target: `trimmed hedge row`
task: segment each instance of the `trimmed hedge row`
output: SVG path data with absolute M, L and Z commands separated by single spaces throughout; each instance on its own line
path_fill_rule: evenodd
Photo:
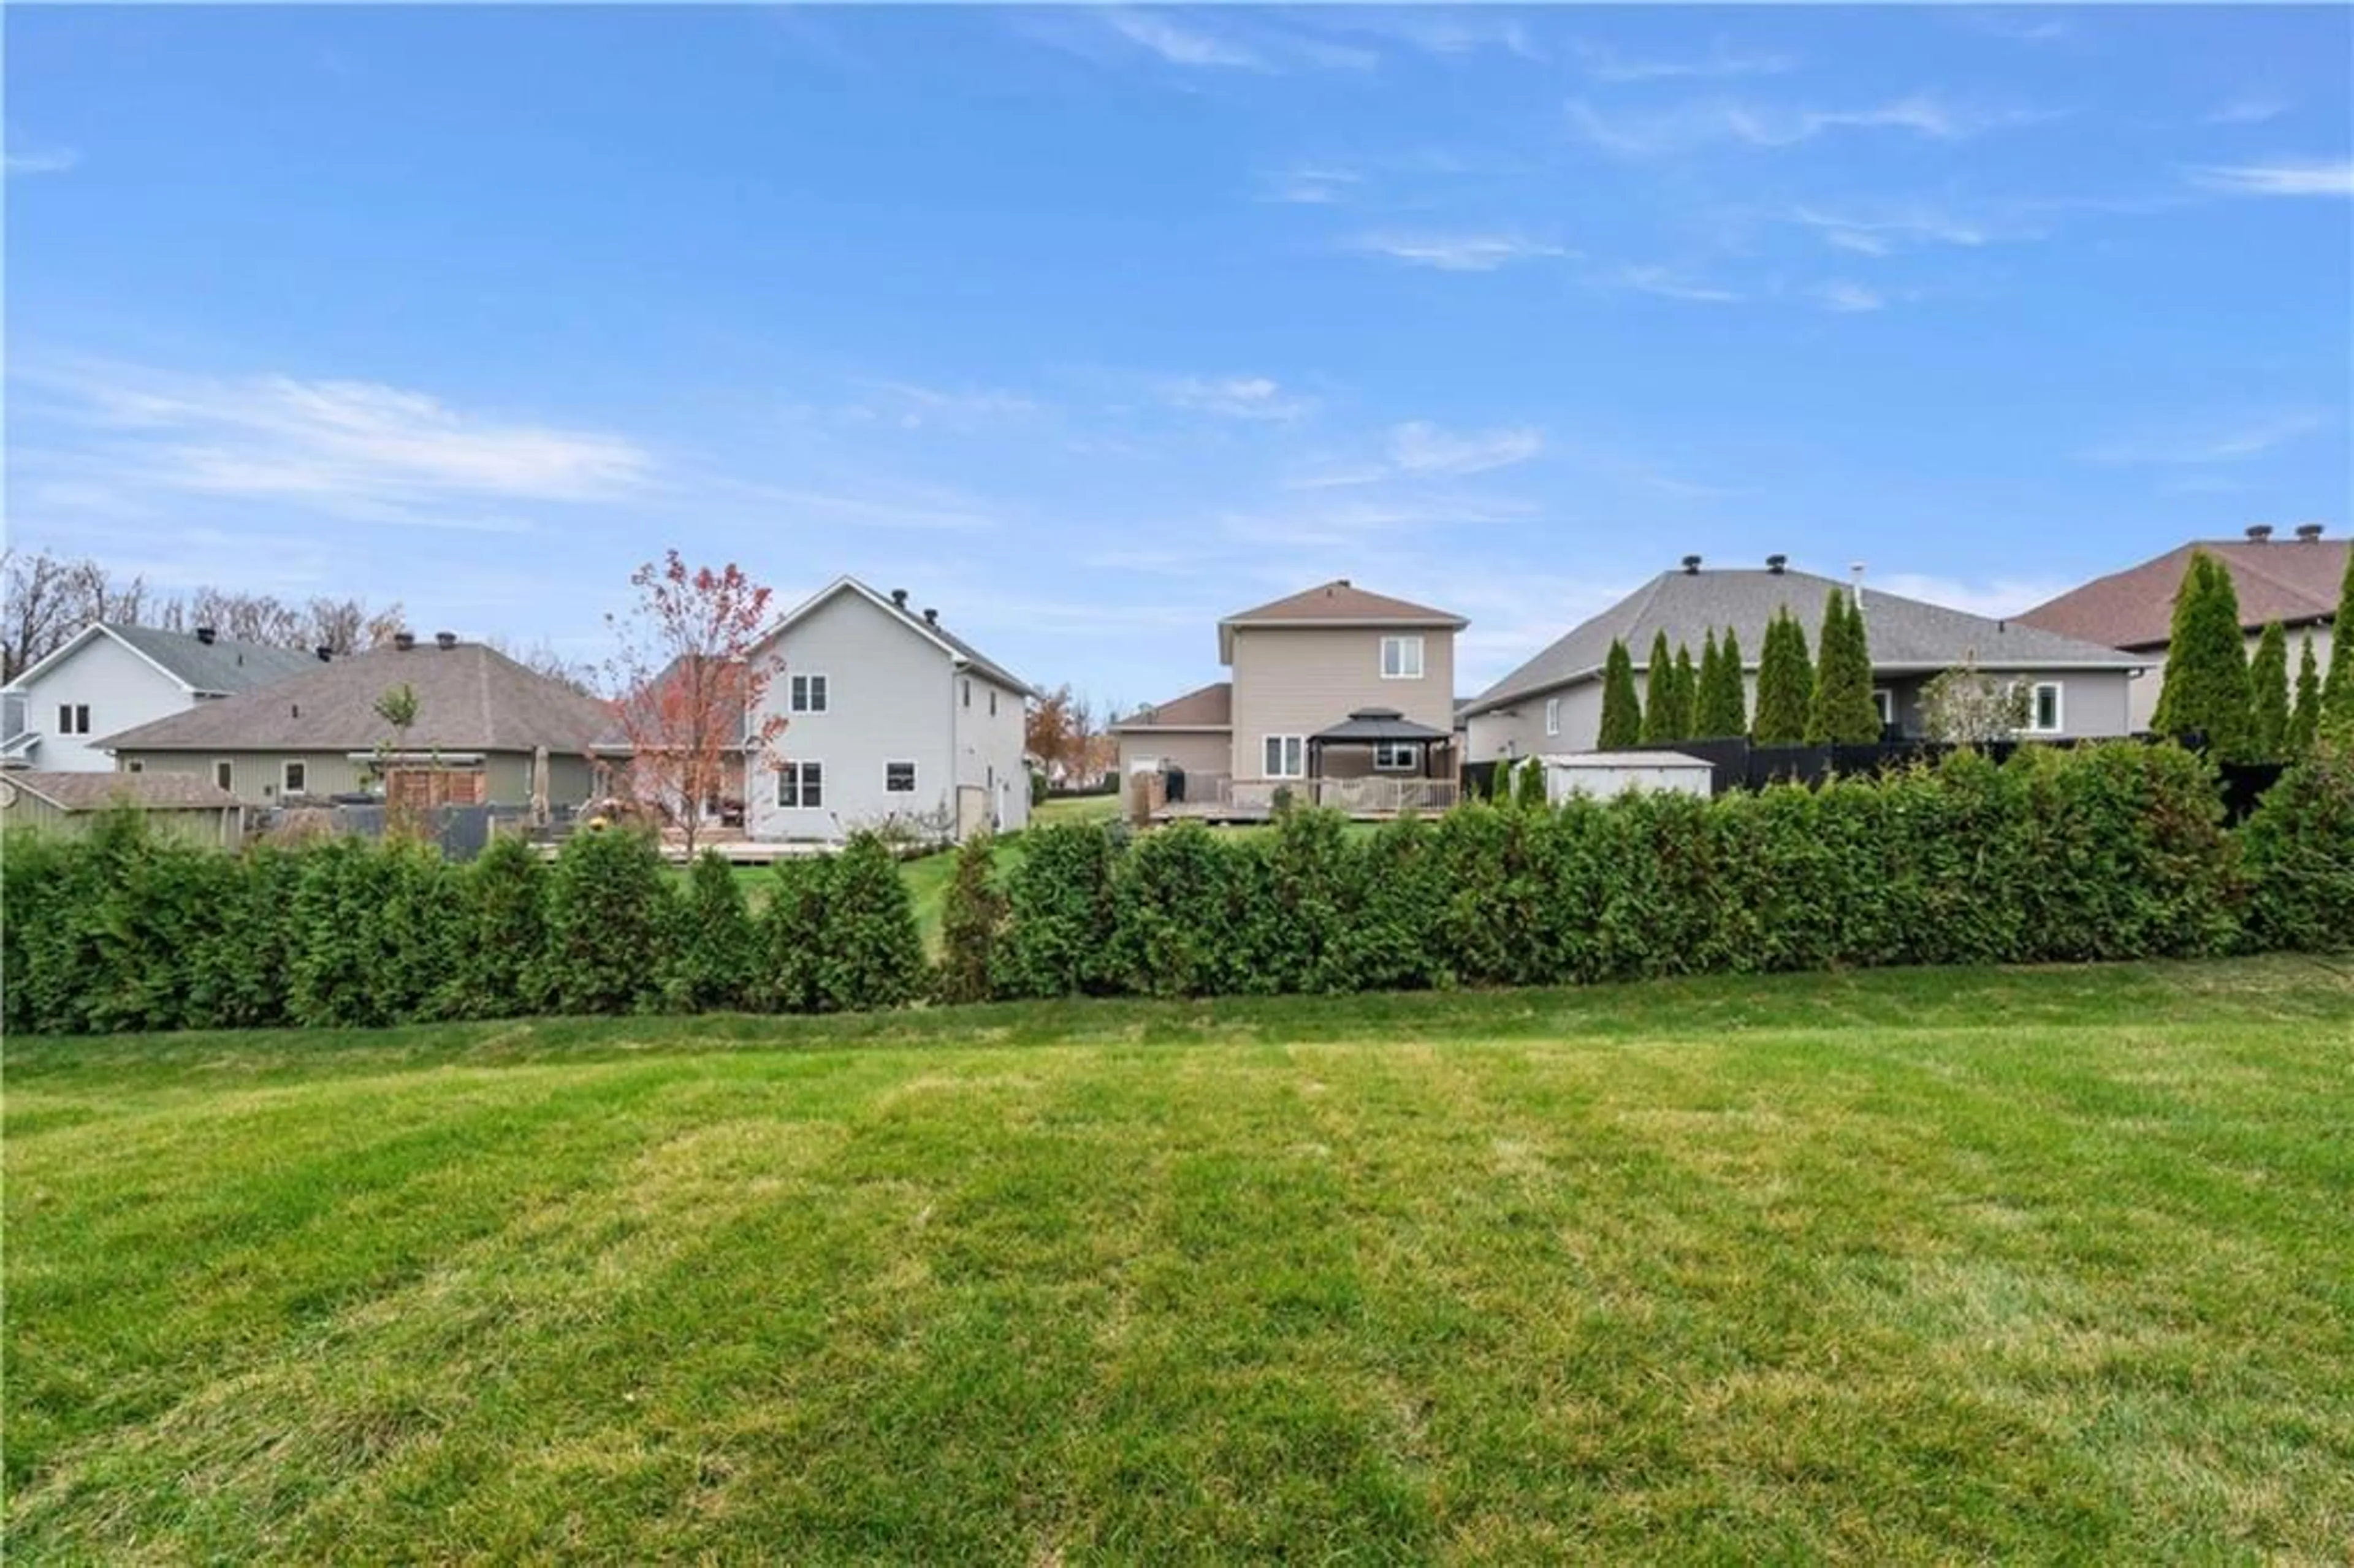
M 621 832 L 578 834 L 551 865 L 512 840 L 462 867 L 416 843 L 339 840 L 302 850 L 257 846 L 236 857 L 149 836 L 133 814 L 106 818 L 86 840 L 10 839 L 0 933 L 6 1029 L 61 1033 L 285 1025 L 341 1026 L 541 1013 L 864 1010 L 911 1002 L 1121 993 L 1176 996 L 1582 982 L 1686 973 L 2191 956 L 2258 949 L 2354 950 L 2354 754 L 2335 748 L 2290 771 L 2238 832 L 2226 832 L 2210 765 L 2174 746 L 2024 749 L 2000 766 L 1968 752 L 1903 774 L 1702 799 L 1660 793 L 1549 808 L 1485 802 L 1360 833 L 1326 811 L 1288 811 L 1266 834 L 1219 834 L 1188 822 L 1140 836 L 1079 823 L 1032 829 L 1012 875 L 996 876 L 986 841 L 963 848 L 944 905 L 942 961 L 927 968 L 907 888 L 887 847 L 863 835 L 838 856 L 779 862 L 771 895 L 755 916 L 728 867 L 706 856 L 679 890 L 647 838 Z

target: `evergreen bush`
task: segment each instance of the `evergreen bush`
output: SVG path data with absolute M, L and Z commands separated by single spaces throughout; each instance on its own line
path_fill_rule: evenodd
M 1613 639 L 1606 659 L 1600 715 L 1596 744 L 1598 749 L 1630 749 L 1641 744 L 1642 714 L 1629 654 L 1623 641 Z
M 942 954 L 935 986 L 940 1000 L 949 1002 L 981 1001 L 991 997 L 995 948 L 1007 920 L 1007 902 L 993 875 L 995 840 L 985 832 L 973 834 L 957 851 L 949 885 L 944 895 L 942 916 Z
M 2295 696 L 2284 746 L 2289 758 L 2302 758 L 2313 753 L 2319 730 L 2321 713 L 2321 684 L 2312 635 L 2308 630 L 2303 638 Z
M 1647 747 L 1663 745 L 1681 737 L 1675 732 L 1677 722 L 1677 687 L 1675 665 L 1663 630 L 1655 633 L 1646 669 L 1640 734 L 1640 743 Z
M 820 1001 L 827 1011 L 872 1011 L 901 1006 L 917 999 L 925 989 L 925 959 L 911 895 L 888 846 L 872 832 L 854 833 L 835 860 L 829 887 L 819 978 Z
M 732 866 L 714 850 L 705 849 L 694 862 L 684 896 L 674 905 L 675 929 L 663 989 L 665 1005 L 673 1012 L 741 1011 L 752 1005 L 757 988 L 758 939 Z
M 565 1013 L 622 1013 L 652 1011 L 660 1005 L 673 944 L 675 902 L 657 844 L 651 834 L 625 828 L 574 832 L 557 857 L 549 889 L 545 991 L 553 1008 Z
M 2203 551 L 2194 550 L 2175 599 L 2163 683 L 2151 724 L 2158 735 L 2179 737 L 2200 735 L 2219 761 L 2246 760 L 2253 747 L 2252 688 L 2235 590 L 2228 571 Z
M 1116 924 L 1112 840 L 1103 827 L 1085 822 L 1063 822 L 1033 829 L 1023 835 L 1027 852 L 1008 883 L 1009 918 L 1004 937 L 995 947 L 996 993 L 1011 997 L 1044 997 L 1100 993 L 1113 989 L 1117 965 L 1111 950 Z
M 2249 760 L 2279 762 L 2289 756 L 2291 715 L 2285 630 L 2276 620 L 2264 625 L 2249 668 L 2252 692 Z
M 2261 800 L 2240 833 L 2249 886 L 2247 934 L 2250 944 L 2261 949 L 2311 952 L 2354 951 L 2354 746 L 2329 739 L 2319 745 L 2311 758 L 2290 768 Z

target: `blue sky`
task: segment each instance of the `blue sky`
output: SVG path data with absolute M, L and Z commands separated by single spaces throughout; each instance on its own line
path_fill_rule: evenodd
M 155 580 L 400 599 L 418 625 L 596 652 L 631 566 L 674 544 L 694 559 L 738 558 L 790 599 L 844 571 L 902 587 L 1027 677 L 1133 705 L 1216 677 L 1214 618 L 1333 575 L 1467 613 L 1466 692 L 1688 551 L 1747 564 L 1768 553 L 1978 608 L 2019 608 L 2087 575 L 2253 521 L 2354 525 L 2348 428 L 2354 288 L 2354 26 L 2346 9 L 467 10 L 12 10 L 5 16 L 7 493 L 11 541 L 90 552 Z

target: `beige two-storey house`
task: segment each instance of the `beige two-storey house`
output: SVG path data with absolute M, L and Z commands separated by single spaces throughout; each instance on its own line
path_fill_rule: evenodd
M 1449 782 L 1458 771 L 1452 719 L 1456 635 L 1469 624 L 1461 616 L 1364 590 L 1341 578 L 1219 620 L 1218 652 L 1232 678 L 1132 714 L 1117 724 L 1123 776 L 1152 771 L 1182 779 L 1172 798 L 1200 801 L 1219 789 L 1387 778 Z

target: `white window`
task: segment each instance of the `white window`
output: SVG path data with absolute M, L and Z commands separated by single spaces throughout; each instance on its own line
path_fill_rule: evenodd
M 2031 687 L 2028 729 L 2029 733 L 2055 734 L 2063 728 L 2063 718 L 2061 684 L 2055 682 L 2036 683 Z
M 125 767 L 125 771 L 135 774 L 143 772 L 143 759 L 132 758 L 127 760 Z
M 815 761 L 799 761 L 781 764 L 778 773 L 778 806 L 790 809 L 817 809 L 822 807 L 822 764 Z
M 1544 723 L 1545 734 L 1549 736 L 1558 736 L 1560 732 L 1560 698 L 1547 698 L 1544 709 Z
M 961 705 L 969 709 L 971 705 L 971 686 L 970 677 L 961 680 Z
M 1305 744 L 1303 736 L 1297 735 L 1270 735 L 1264 737 L 1264 776 L 1271 779 L 1305 777 Z
M 794 674 L 790 679 L 790 710 L 796 713 L 827 713 L 829 700 L 828 677 L 823 674 Z
M 228 759 L 216 759 L 214 763 L 214 777 L 217 788 L 233 793 L 235 771 L 233 760 Z
M 90 707 L 86 705 L 61 705 L 58 709 L 58 734 L 63 735 L 89 735 L 91 726 Z
M 307 767 L 305 761 L 290 759 L 281 762 L 281 794 L 298 795 L 307 792 Z
M 1418 746 L 1412 742 L 1384 741 L 1376 743 L 1374 748 L 1374 768 L 1384 771 L 1412 771 L 1419 766 Z
M 988 711 L 991 716 L 995 716 L 998 712 L 998 693 L 992 688 L 989 694 Z
M 1892 689 L 1879 688 L 1872 691 L 1872 699 L 1883 730 L 1895 722 L 1894 698 Z
M 1381 674 L 1384 679 L 1420 679 L 1424 673 L 1424 639 L 1416 636 L 1386 636 L 1381 639 Z
M 892 793 L 913 793 L 916 788 L 917 765 L 910 760 L 885 763 L 885 791 Z

